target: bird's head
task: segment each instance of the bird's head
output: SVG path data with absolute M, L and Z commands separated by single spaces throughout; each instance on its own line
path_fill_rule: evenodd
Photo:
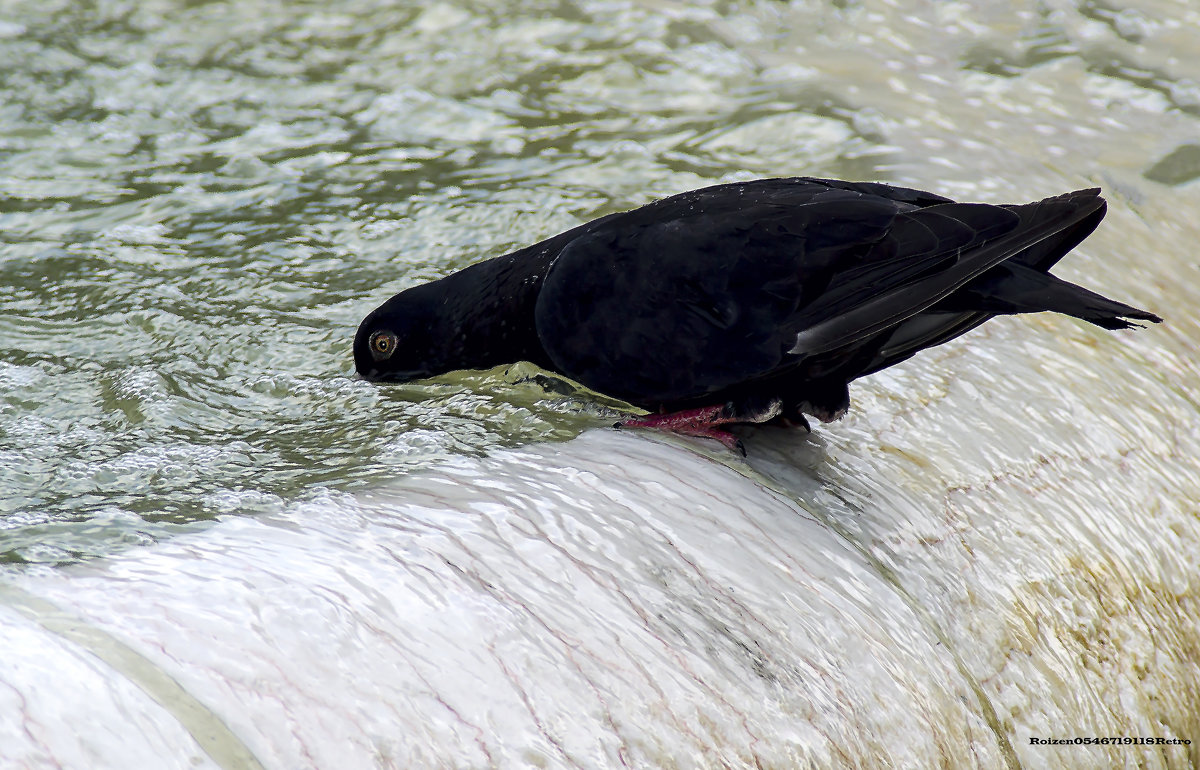
M 484 370 L 524 359 L 548 368 L 552 363 L 543 349 L 534 323 L 534 306 L 539 296 L 540 276 L 518 259 L 522 252 L 506 257 L 480 262 L 432 282 L 408 288 L 376 308 L 359 325 L 353 348 L 356 370 L 367 380 L 402 382 L 430 377 L 460 370 Z
M 358 328 L 353 345 L 355 367 L 360 376 L 368 380 L 402 382 L 428 377 L 443 373 L 454 367 L 447 367 L 445 360 L 445 341 L 438 342 L 443 327 L 440 310 L 444 299 L 427 284 L 411 288 L 396 295 L 367 315 Z

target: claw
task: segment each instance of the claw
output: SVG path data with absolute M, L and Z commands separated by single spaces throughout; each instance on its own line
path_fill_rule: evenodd
M 807 419 L 801 414 L 796 414 L 798 415 L 781 418 L 781 422 L 785 427 L 792 428 L 802 428 L 808 433 L 812 434 L 812 429 Z

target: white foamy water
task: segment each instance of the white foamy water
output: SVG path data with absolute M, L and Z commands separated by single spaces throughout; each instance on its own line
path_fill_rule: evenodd
M 630 432 L 592 431 L 573 441 L 461 459 L 367 493 L 332 495 L 273 516 L 231 517 L 212 529 L 115 559 L 18 581 L 2 595 L 11 649 L 2 666 L 9 755 L 19 762 L 114 768 L 140 755 L 238 768 L 256 762 L 268 767 L 930 766 L 951 758 L 955 767 L 1085 767 L 1136 761 L 1148 767 L 1186 767 L 1188 747 L 1032 747 L 1028 739 L 1103 736 L 1189 737 L 1196 728 L 1194 660 L 1197 526 L 1146 467 L 1170 457 L 1171 445 L 1129 450 L 1130 436 L 1078 433 L 1075 451 L 1040 457 L 1037 430 L 963 382 L 904 417 L 850 419 L 837 441 L 763 429 L 750 437 L 751 464 L 716 462 L 685 441 L 664 444 Z M 956 448 L 942 441 L 979 405 L 992 427 L 985 445 Z M 64 734 L 58 703 L 104 704 Z M 918 418 L 937 422 L 919 444 L 910 437 Z M 1060 408 L 1078 408 L 1085 398 L 1066 397 Z

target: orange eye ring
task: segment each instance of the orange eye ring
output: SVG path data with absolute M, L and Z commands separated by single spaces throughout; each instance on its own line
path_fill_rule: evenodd
M 373 357 L 377 360 L 384 360 L 390 357 L 394 352 L 397 346 L 398 341 L 395 335 L 387 331 L 377 331 L 370 337 L 369 346 Z

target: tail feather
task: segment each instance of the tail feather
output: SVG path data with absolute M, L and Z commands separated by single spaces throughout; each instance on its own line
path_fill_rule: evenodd
M 1049 311 L 1063 313 L 1111 330 L 1140 326 L 1130 320 L 1158 323 L 1163 319 L 1154 314 L 1108 298 L 1044 272 L 1010 262 L 999 266 L 978 279 L 955 297 L 956 304 L 961 303 L 964 308 L 998 314 L 1010 314 Z
M 942 344 L 982 324 L 995 315 L 1050 311 L 1066 314 L 1110 330 L 1141 326 L 1133 321 L 1162 322 L 1157 315 L 1108 298 L 1048 274 L 1048 270 L 1096 229 L 1106 212 L 1106 204 L 1098 188 L 1080 190 L 1028 204 L 1004 206 L 1021 217 L 1016 230 L 1029 231 L 1050 228 L 1053 234 L 1035 241 L 914 316 L 899 323 L 872 348 L 864 349 L 862 362 L 850 379 L 863 376 L 903 361 L 923 349 Z
M 1028 204 L 1005 207 L 1018 217 L 1017 223 L 996 233 L 981 232 L 990 218 L 985 212 L 999 208 L 980 204 L 945 203 L 921 210 L 935 216 L 946 212 L 956 225 L 966 225 L 982 238 L 968 247 L 959 245 L 956 257 L 929 265 L 930 258 L 939 253 L 919 255 L 933 272 L 903 275 L 893 287 L 881 291 L 863 279 L 851 284 L 856 288 L 867 286 L 874 290 L 854 302 L 843 303 L 839 294 L 835 313 L 825 313 L 833 303 L 833 292 L 826 291 L 820 301 L 809 304 L 797 318 L 798 331 L 789 354 L 817 355 L 872 338 L 878 332 L 904 325 L 909 318 L 925 312 L 975 312 L 985 309 L 960 302 L 971 294 L 967 287 L 979 284 L 1007 264 L 1028 259 L 1051 265 L 1094 229 L 1107 207 L 1098 187 L 1071 192 Z M 897 281 L 898 272 L 894 270 L 882 280 Z
M 1105 215 L 1107 207 L 1097 187 L 1073 192 L 1029 204 L 1005 206 L 1021 216 L 1022 226 L 1029 227 L 1044 221 L 1064 218 L 1063 210 L 1077 212 L 1077 219 L 1054 235 L 1029 247 L 975 279 L 932 309 L 946 311 L 1010 314 L 1049 311 L 1063 313 L 1111 330 L 1140 326 L 1131 321 L 1162 322 L 1156 315 L 1113 300 L 1049 274 L 1049 269 L 1093 232 Z

